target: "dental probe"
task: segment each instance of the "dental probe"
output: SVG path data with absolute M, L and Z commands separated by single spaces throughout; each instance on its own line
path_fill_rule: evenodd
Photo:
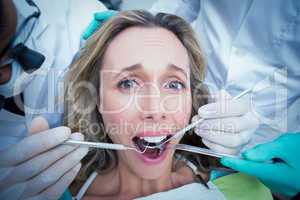
M 136 148 L 125 146 L 127 145 L 119 144 L 106 143 L 96 142 L 79 141 L 77 140 L 68 140 L 63 144 L 78 145 L 97 148 L 103 149 L 120 150 L 134 149 Z
M 238 156 L 232 155 L 230 154 L 220 153 L 213 151 L 209 149 L 199 147 L 183 144 L 176 144 L 178 145 L 174 145 L 174 147 L 169 147 L 171 148 L 175 148 L 177 150 L 181 150 L 190 152 L 200 154 L 202 154 L 219 158 L 226 157 L 237 158 L 241 158 Z
M 143 153 L 147 150 L 145 149 L 144 151 L 140 151 L 137 149 L 133 147 L 128 146 L 121 144 L 104 143 L 100 142 L 90 142 L 84 141 L 72 140 L 68 140 L 63 144 L 72 145 L 77 145 L 90 147 L 103 149 L 120 150 L 133 150 L 139 153 Z

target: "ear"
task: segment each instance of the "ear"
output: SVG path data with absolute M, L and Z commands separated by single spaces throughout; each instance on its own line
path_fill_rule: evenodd
M 30 134 L 35 134 L 49 129 L 49 125 L 47 120 L 43 117 L 39 116 L 35 118 L 34 118 L 31 123 L 31 125 L 29 131 Z

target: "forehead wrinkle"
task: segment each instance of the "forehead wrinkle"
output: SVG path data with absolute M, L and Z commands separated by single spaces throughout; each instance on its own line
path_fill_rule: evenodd
M 174 33 L 164 28 L 158 27 L 151 28 L 145 27 L 130 27 L 122 32 L 113 39 L 106 50 L 103 62 L 110 65 L 110 68 L 114 68 L 118 65 L 121 66 L 127 66 L 138 63 L 141 61 L 138 56 L 142 52 L 147 52 L 148 57 L 148 61 L 151 61 L 152 57 L 157 59 L 158 53 L 154 48 L 158 48 L 165 52 L 171 52 L 167 54 L 170 59 L 168 62 L 171 62 L 177 65 L 189 67 L 188 63 L 182 63 L 179 58 L 179 63 L 176 62 L 177 58 L 183 57 L 187 57 L 187 62 L 189 62 L 189 60 L 186 49 L 182 43 L 177 37 Z M 116 57 L 116 53 L 118 53 L 117 60 Z M 166 60 L 166 57 L 160 57 Z M 135 54 L 136 48 L 138 50 Z M 119 44 L 124 44 L 124 46 Z M 110 56 L 107 55 L 110 54 Z
M 145 44 L 156 45 L 157 45 L 161 46 L 166 44 L 167 42 L 166 40 L 159 37 L 158 38 L 156 34 L 155 36 L 153 35 L 149 36 L 145 36 L 145 37 L 143 41 Z
M 147 45 L 159 46 L 163 47 L 168 45 L 167 44 L 171 42 L 174 46 L 174 39 L 178 41 L 178 38 L 173 34 L 175 33 L 170 32 L 170 31 L 163 28 L 158 27 L 156 28 L 152 28 L 153 30 L 153 32 L 148 32 L 141 38 L 142 40 L 140 41 Z M 159 31 L 164 31 L 170 33 L 170 34 L 163 35 L 165 34 L 159 34 L 156 32 L 154 32 L 158 30 Z

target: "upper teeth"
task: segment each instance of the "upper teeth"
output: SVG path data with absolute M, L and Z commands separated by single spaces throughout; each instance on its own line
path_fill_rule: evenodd
M 150 143 L 158 143 L 165 139 L 167 136 L 157 136 L 155 137 L 143 137 L 144 140 Z

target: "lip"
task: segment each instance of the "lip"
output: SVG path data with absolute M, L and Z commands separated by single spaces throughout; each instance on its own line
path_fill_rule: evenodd
M 155 165 L 161 163 L 167 156 L 171 149 L 169 148 L 170 142 L 168 142 L 165 147 L 165 149 L 159 157 L 154 159 L 149 158 L 141 153 L 135 152 L 138 158 L 144 163 L 148 165 Z M 150 130 L 148 131 L 138 132 L 132 139 L 135 137 L 149 137 L 162 136 L 166 136 L 171 135 L 172 132 L 168 131 L 169 130 L 151 131 Z M 134 142 L 133 145 L 135 146 Z

